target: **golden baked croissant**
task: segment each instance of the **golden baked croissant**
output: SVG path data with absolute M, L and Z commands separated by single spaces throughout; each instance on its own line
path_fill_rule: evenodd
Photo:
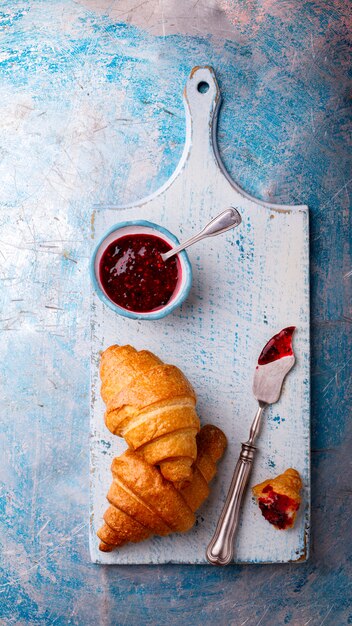
M 297 512 L 301 503 L 300 493 L 302 482 L 298 471 L 292 468 L 290 468 L 275 478 L 266 480 L 252 488 L 253 494 L 256 498 L 263 515 L 269 522 L 279 529 L 284 529 L 291 528 L 294 524 Z
M 106 405 L 105 422 L 111 432 L 124 438 L 131 449 L 138 452 L 150 465 L 158 465 L 164 477 L 173 482 L 181 482 L 190 479 L 192 472 L 192 465 L 197 457 L 196 435 L 201 425 L 195 409 L 196 401 L 194 390 L 184 375 L 177 367 L 163 363 L 160 359 L 150 352 L 144 350 L 139 352 L 129 345 L 123 346 L 114 345 L 105 350 L 101 357 L 100 374 L 102 383 L 101 396 Z
M 192 480 L 185 488 L 178 491 L 175 485 L 165 479 L 157 467 L 148 464 L 141 456 L 130 450 L 113 460 L 112 467 L 113 481 L 107 496 L 110 505 L 104 516 L 104 524 L 97 533 L 100 541 L 99 550 L 108 552 L 129 542 L 140 542 L 155 534 L 163 536 L 175 532 L 183 532 L 189 530 L 195 523 L 195 512 L 207 497 L 209 493 L 208 483 L 216 473 L 216 464 L 224 453 L 227 443 L 226 438 L 222 431 L 215 426 L 205 425 L 197 436 L 198 453 Z

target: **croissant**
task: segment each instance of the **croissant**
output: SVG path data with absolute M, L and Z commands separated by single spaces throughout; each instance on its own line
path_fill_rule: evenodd
M 184 375 L 177 367 L 163 363 L 160 359 L 150 352 L 144 350 L 139 352 L 129 345 L 123 346 L 113 345 L 103 352 L 100 365 L 101 387 L 101 396 L 106 405 L 105 422 L 111 432 L 124 438 L 131 449 L 138 452 L 150 465 L 158 465 L 164 477 L 173 482 L 187 481 L 192 476 L 192 465 L 197 457 L 196 435 L 201 425 L 195 409 L 196 399 L 194 390 Z
M 298 471 L 292 468 L 290 468 L 275 478 L 266 480 L 252 488 L 252 492 L 256 499 L 263 515 L 267 520 L 278 529 L 285 529 L 293 527 L 298 509 L 301 501 L 300 492 L 302 486 L 302 482 Z
M 141 456 L 130 450 L 113 460 L 111 469 L 113 477 L 113 481 L 107 496 L 110 505 L 104 515 L 104 524 L 97 533 L 101 541 L 99 547 L 101 551 L 108 552 L 129 542 L 139 543 L 154 534 L 164 536 L 174 532 L 185 532 L 195 524 L 195 512 L 207 497 L 209 493 L 209 483 L 216 473 L 216 464 L 224 453 L 227 443 L 226 438 L 222 431 L 215 426 L 205 425 L 197 436 L 198 453 L 191 482 L 179 491 L 172 482 L 165 480 L 158 468 L 147 463 Z

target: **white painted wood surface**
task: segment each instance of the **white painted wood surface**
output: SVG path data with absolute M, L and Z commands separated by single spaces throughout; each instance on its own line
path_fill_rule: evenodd
M 256 406 L 252 393 L 253 372 L 260 350 L 269 338 L 285 326 L 297 325 L 294 341 L 296 364 L 285 384 L 280 401 L 266 412 L 250 485 L 255 484 L 292 466 L 300 472 L 304 483 L 302 506 L 294 529 L 285 532 L 276 530 L 265 521 L 248 491 L 245 501 L 235 547 L 235 562 L 283 562 L 307 558 L 308 549 L 310 465 L 309 384 L 309 263 L 308 210 L 306 206 L 280 206 L 258 201 L 244 192 L 229 178 L 220 161 L 216 143 L 216 121 L 220 95 L 212 68 L 194 68 L 186 85 L 185 100 L 187 123 L 185 149 L 175 173 L 161 189 L 135 206 L 95 208 L 92 219 L 92 247 L 113 224 L 129 219 L 147 219 L 162 224 L 182 240 L 196 231 L 207 221 L 229 205 L 237 206 L 244 222 L 236 230 L 197 244 L 188 250 L 194 274 L 191 295 L 181 308 L 165 319 L 150 322 L 130 320 L 116 315 L 104 305 L 93 290 L 91 296 L 91 501 L 90 546 L 92 561 L 99 563 L 205 563 L 205 548 L 212 535 L 229 486 L 242 441 L 246 441 Z M 198 410 L 202 423 L 212 422 L 222 428 L 228 437 L 229 445 L 212 486 L 211 496 L 199 512 L 196 527 L 188 533 L 153 539 L 106 554 L 99 553 L 96 533 L 107 505 L 106 496 L 111 480 L 110 465 L 113 457 L 123 452 L 126 444 L 107 430 L 103 421 L 104 406 L 99 393 L 99 352 L 114 343 L 134 345 L 138 349 L 150 349 L 164 360 L 180 367 L 191 381 L 198 395 Z M 200 93 L 197 87 L 202 80 L 210 85 L 207 93 Z

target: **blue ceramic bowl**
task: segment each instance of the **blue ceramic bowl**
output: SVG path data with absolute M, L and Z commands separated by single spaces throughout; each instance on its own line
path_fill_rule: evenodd
M 99 297 L 107 306 L 120 315 L 133 319 L 138 319 L 153 320 L 162 318 L 169 314 L 185 300 L 189 293 L 192 281 L 192 269 L 188 256 L 184 250 L 177 255 L 180 265 L 179 278 L 174 292 L 169 302 L 159 308 L 149 312 L 134 312 L 123 308 L 114 303 L 109 297 L 102 286 L 99 275 L 99 267 L 102 256 L 109 245 L 118 238 L 131 234 L 148 234 L 157 236 L 166 241 L 172 248 L 179 244 L 178 240 L 173 234 L 163 227 L 159 225 L 148 221 L 140 220 L 128 221 L 116 224 L 105 234 L 96 247 L 93 253 L 90 264 L 90 273 L 92 282 Z

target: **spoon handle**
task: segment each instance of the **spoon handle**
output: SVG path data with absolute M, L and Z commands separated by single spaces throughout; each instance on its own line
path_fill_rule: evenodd
M 208 223 L 202 231 L 171 250 L 161 255 L 164 261 L 165 261 L 179 252 L 193 244 L 207 237 L 211 237 L 222 233 L 241 224 L 241 217 L 237 209 L 230 207 L 224 211 Z

